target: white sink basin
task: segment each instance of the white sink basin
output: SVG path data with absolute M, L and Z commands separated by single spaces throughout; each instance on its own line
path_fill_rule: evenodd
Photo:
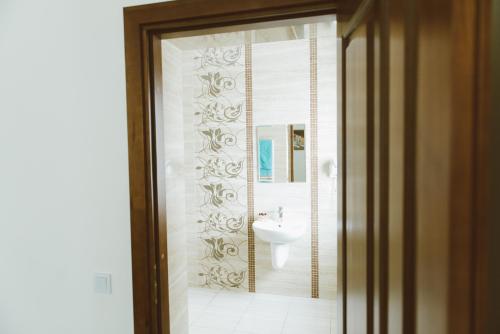
M 278 222 L 271 219 L 256 220 L 252 225 L 254 231 L 257 237 L 262 240 L 270 243 L 271 247 L 272 263 L 274 269 L 282 269 L 288 259 L 289 251 L 289 243 L 290 243 L 302 237 L 305 233 L 305 224 L 300 224 L 285 220 L 282 222 Z
M 258 220 L 253 223 L 253 229 L 255 233 L 261 240 L 266 241 L 272 243 L 288 243 L 296 240 L 300 238 L 305 232 L 305 226 L 290 222 L 279 222 L 269 219 L 265 220 Z

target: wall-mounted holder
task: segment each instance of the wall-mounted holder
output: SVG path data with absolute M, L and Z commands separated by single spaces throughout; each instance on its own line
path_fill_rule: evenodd
M 327 163 L 327 175 L 328 177 L 333 179 L 336 178 L 337 174 L 337 168 L 336 163 L 332 160 Z

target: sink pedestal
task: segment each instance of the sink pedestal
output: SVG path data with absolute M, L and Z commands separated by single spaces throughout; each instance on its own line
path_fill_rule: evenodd
M 270 243 L 271 251 L 272 265 L 273 269 L 279 269 L 283 268 L 289 256 L 290 243 L 291 243 L 301 238 L 305 233 L 306 229 L 304 224 L 291 221 L 276 221 L 269 219 L 265 219 L 261 220 L 257 220 L 253 222 L 252 227 L 256 235 L 259 239 Z
M 271 249 L 272 265 L 274 269 L 279 269 L 283 268 L 288 258 L 289 254 L 289 243 L 284 244 L 282 243 L 275 243 L 271 242 Z

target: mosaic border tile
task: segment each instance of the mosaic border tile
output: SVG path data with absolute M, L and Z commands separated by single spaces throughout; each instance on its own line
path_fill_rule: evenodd
M 317 94 L 318 90 L 317 76 L 317 28 L 316 24 L 310 24 L 309 46 L 310 50 L 310 123 L 311 133 L 310 137 L 311 145 L 311 298 L 319 298 L 319 270 L 318 227 L 318 145 L 317 141 L 318 135 L 318 98 Z
M 248 284 L 250 292 L 256 292 L 256 275 L 255 270 L 256 266 L 255 259 L 255 235 L 252 227 L 254 220 L 254 180 L 253 145 L 253 96 L 252 61 L 252 39 L 251 32 L 248 30 L 245 34 L 245 81 L 246 103 L 246 138 L 247 160 L 247 213 L 248 241 Z

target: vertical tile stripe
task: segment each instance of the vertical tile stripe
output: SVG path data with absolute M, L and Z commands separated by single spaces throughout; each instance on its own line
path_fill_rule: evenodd
M 244 256 L 235 256 L 244 250 L 244 243 L 247 239 L 245 231 L 220 229 L 218 223 L 212 226 L 213 217 L 224 217 L 220 220 L 246 218 L 246 207 L 230 197 L 219 195 L 230 191 L 237 199 L 235 188 L 242 184 L 228 173 L 222 174 L 208 172 L 213 166 L 213 161 L 232 162 L 242 162 L 246 156 L 246 150 L 237 145 L 224 141 L 217 147 L 210 144 L 215 140 L 214 136 L 233 138 L 234 142 L 238 141 L 237 134 L 246 129 L 245 124 L 241 124 L 226 116 L 217 120 L 205 113 L 213 101 L 219 106 L 237 106 L 241 108 L 242 99 L 245 98 L 243 89 L 245 68 L 241 61 L 245 58 L 240 52 L 243 48 L 242 44 L 230 47 L 217 47 L 213 49 L 199 50 L 189 54 L 192 64 L 196 65 L 190 75 L 196 84 L 190 90 L 192 94 L 189 109 L 193 108 L 200 112 L 189 111 L 188 119 L 191 121 L 193 141 L 191 161 L 195 187 L 190 212 L 191 223 L 199 244 L 197 252 L 192 252 L 196 259 L 199 275 L 191 275 L 198 284 L 208 288 L 247 289 L 248 273 L 248 266 Z M 210 78 L 215 74 L 221 78 L 234 77 L 233 85 L 227 90 L 225 86 L 213 95 L 205 87 L 210 86 Z M 232 253 L 226 251 L 222 254 L 216 253 L 216 242 L 237 250 Z M 226 61 L 223 56 L 228 52 L 237 55 L 238 63 Z M 206 199 L 214 195 L 215 191 L 219 192 L 217 203 Z M 210 56 L 217 63 L 200 61 L 200 55 L 203 60 Z M 242 113 L 236 116 L 245 120 L 246 115 Z M 236 86 L 242 88 L 233 90 Z
M 248 249 L 248 274 L 249 292 L 256 292 L 255 282 L 256 280 L 255 267 L 255 238 L 252 226 L 254 221 L 254 177 L 253 142 L 253 97 L 252 74 L 252 47 L 251 32 L 246 30 L 245 35 L 245 74 L 246 108 L 246 138 L 247 160 L 247 203 Z
M 310 128 L 311 133 L 310 137 L 311 145 L 311 227 L 311 294 L 312 298 L 319 298 L 319 270 L 318 247 L 318 148 L 317 141 L 318 121 L 317 117 L 318 113 L 317 80 L 317 28 L 316 24 L 310 24 L 310 31 L 309 41 L 310 51 Z

